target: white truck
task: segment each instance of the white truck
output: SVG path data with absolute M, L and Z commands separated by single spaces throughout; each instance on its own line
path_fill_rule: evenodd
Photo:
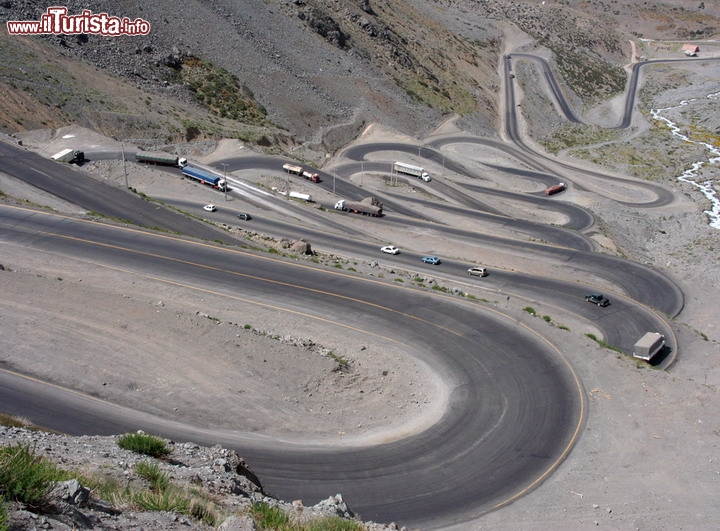
M 426 182 L 430 182 L 431 178 L 429 174 L 421 167 L 403 163 L 401 162 L 395 162 L 393 166 L 393 170 L 398 173 L 414 176 L 419 178 Z
M 641 359 L 649 362 L 665 345 L 665 336 L 656 332 L 648 332 L 636 342 L 633 348 L 633 357 Z
M 85 159 L 83 151 L 76 150 L 69 148 L 61 151 L 55 154 L 51 157 L 53 161 L 81 164 Z
M 299 192 L 290 191 L 289 193 L 289 197 L 292 198 L 303 200 L 307 202 L 313 202 L 313 199 L 311 194 L 307 194 Z

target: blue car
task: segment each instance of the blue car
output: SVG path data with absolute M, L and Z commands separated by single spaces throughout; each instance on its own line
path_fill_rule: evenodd
M 437 265 L 441 263 L 441 261 L 438 257 L 434 256 L 426 256 L 421 258 L 421 262 L 433 265 Z

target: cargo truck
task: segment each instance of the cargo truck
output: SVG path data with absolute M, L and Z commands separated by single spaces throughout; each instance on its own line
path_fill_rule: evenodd
M 182 168 L 183 175 L 204 184 L 210 185 L 214 188 L 222 191 L 226 191 L 226 181 L 223 179 L 208 171 L 193 167 L 186 166 Z
M 82 151 L 70 149 L 65 149 L 50 157 L 54 160 L 58 162 L 63 162 L 80 164 L 85 161 L 84 152 Z
M 338 210 L 372 216 L 381 216 L 383 212 L 383 204 L 376 198 L 372 197 L 368 197 L 359 202 L 355 201 L 349 201 L 344 199 L 340 200 L 336 203 L 334 208 Z
M 417 177 L 421 179 L 426 182 L 431 181 L 431 178 L 424 168 L 400 162 L 396 162 L 393 166 L 393 171 L 400 173 Z
M 298 175 L 303 177 L 307 180 L 309 180 L 316 183 L 320 181 L 318 174 L 304 169 L 300 166 L 287 163 L 283 165 L 283 169 L 289 173 Z
M 187 159 L 169 153 L 161 152 L 139 151 L 135 154 L 136 162 L 172 166 L 182 168 L 188 164 Z
M 649 361 L 665 346 L 665 336 L 656 332 L 647 332 L 641 339 L 637 341 L 633 348 L 633 357 Z
M 555 185 L 549 187 L 545 189 L 544 193 L 546 194 L 544 195 L 551 195 L 559 193 L 565 190 L 566 188 L 566 184 L 561 182 Z
M 310 194 L 306 194 L 304 193 L 292 191 L 288 193 L 291 198 L 300 199 L 309 202 L 313 202 L 313 198 Z
M 321 182 L 320 181 L 319 174 L 304 170 L 301 175 L 307 180 L 309 180 L 315 183 Z

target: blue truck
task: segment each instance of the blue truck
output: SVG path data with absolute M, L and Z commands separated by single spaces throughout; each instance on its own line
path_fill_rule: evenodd
M 210 185 L 214 188 L 222 191 L 226 191 L 226 181 L 211 172 L 198 168 L 186 166 L 182 168 L 182 174 L 185 176 L 204 184 Z

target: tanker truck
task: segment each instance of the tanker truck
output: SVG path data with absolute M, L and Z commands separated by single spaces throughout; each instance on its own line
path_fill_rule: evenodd
M 182 168 L 187 165 L 187 159 L 169 153 L 161 152 L 139 151 L 135 154 L 136 161 L 144 163 L 153 164 L 172 166 Z

